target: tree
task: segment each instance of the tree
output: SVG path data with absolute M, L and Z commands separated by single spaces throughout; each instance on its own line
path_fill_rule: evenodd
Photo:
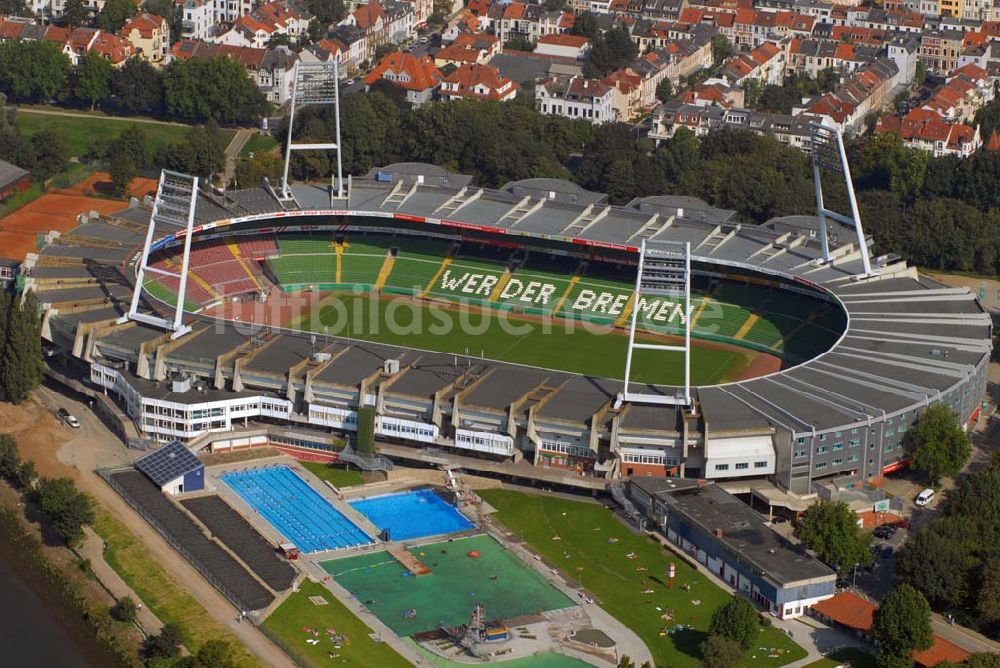
M 527 38 L 518 36 L 508 39 L 503 48 L 508 51 L 512 50 L 517 51 L 532 52 L 536 49 L 536 44 Z
M 180 627 L 176 624 L 171 622 L 164 625 L 161 631 L 158 635 L 148 637 L 144 644 L 143 652 L 146 657 L 150 659 L 175 657 L 179 652 L 183 639 Z
M 635 663 L 628 655 L 624 655 L 618 660 L 617 668 L 635 668 Z
M 759 79 L 751 78 L 745 80 L 742 85 L 746 106 L 752 108 L 756 108 L 760 99 L 762 90 Z
M 701 651 L 702 659 L 701 664 L 702 668 L 736 668 L 741 665 L 743 650 L 737 642 L 727 637 L 719 635 L 711 635 L 701 644 Z
M 979 109 L 976 113 L 974 120 L 974 125 L 979 125 L 982 138 L 984 142 L 988 141 L 995 130 L 1000 129 L 1000 99 L 995 99 L 990 102 Z
M 733 54 L 733 45 L 726 36 L 721 34 L 717 34 L 712 37 L 711 44 L 712 57 L 715 64 L 719 64 Z
M 13 480 L 16 475 L 20 465 L 20 457 L 16 442 L 12 436 L 8 434 L 0 434 L 0 476 L 7 480 Z
M 897 574 L 900 580 L 909 584 L 920 590 L 932 604 L 948 607 L 956 607 L 962 604 L 968 594 L 969 572 L 965 551 L 957 533 L 946 530 L 918 531 L 897 555 L 896 562 Z
M 83 525 L 92 523 L 94 518 L 93 508 L 89 497 L 77 489 L 74 482 L 69 478 L 47 479 L 43 478 L 39 483 L 38 494 L 43 517 L 55 533 L 68 545 L 75 545 L 83 538 Z
M 574 24 L 570 30 L 571 34 L 592 38 L 598 35 L 600 29 L 595 15 L 589 11 L 584 11 L 577 14 Z
M 374 434 L 375 420 L 375 411 L 373 406 L 363 406 L 358 409 L 357 428 L 357 442 L 356 449 L 358 453 L 364 456 L 371 457 L 375 454 Z
M 129 185 L 138 173 L 136 165 L 131 156 L 120 150 L 115 150 L 109 155 L 108 168 L 114 196 L 121 198 L 127 193 Z
M 1000 621 L 1000 554 L 983 566 L 976 604 L 976 610 L 981 621 L 987 624 L 993 624 Z
M 31 11 L 25 0 L 0 0 L 0 15 L 13 16 L 19 16 L 26 17 L 31 15 Z
M 880 652 L 890 657 L 909 657 L 912 652 L 928 649 L 932 644 L 933 638 L 931 622 L 931 610 L 927 601 L 921 593 L 909 585 L 901 584 L 892 589 L 882 600 L 874 615 L 872 631 Z
M 858 518 L 846 503 L 839 501 L 821 501 L 808 508 L 799 520 L 795 528 L 795 535 L 823 561 L 841 572 L 848 572 L 858 564 L 866 564 L 871 562 L 872 556 L 868 548 L 871 538 L 870 534 L 862 532 L 858 526 Z
M 33 461 L 25 461 L 18 467 L 14 481 L 17 486 L 22 489 L 31 489 L 38 478 L 37 469 Z
M 709 630 L 710 635 L 723 637 L 735 642 L 744 650 L 749 649 L 759 633 L 759 615 L 751 603 L 745 598 L 736 594 L 729 601 L 718 608 L 713 614 Z
M 227 56 L 207 59 L 176 59 L 165 68 L 163 76 L 164 100 L 167 113 L 178 118 L 199 121 L 211 119 L 226 123 L 238 123 L 255 122 L 269 111 L 269 106 L 264 96 L 241 64 Z
M 77 100 L 89 104 L 92 111 L 99 101 L 109 98 L 111 93 L 114 68 L 109 59 L 93 50 L 84 54 L 73 71 L 72 82 L 72 94 Z
M 655 93 L 658 100 L 662 102 L 665 102 L 673 98 L 674 94 L 673 84 L 668 77 L 664 77 L 660 83 L 657 86 Z
M 66 169 L 70 155 L 70 148 L 62 131 L 54 127 L 45 127 L 31 137 L 30 141 L 32 153 L 34 157 L 31 171 L 39 180 L 44 180 Z
M 857 163 L 856 180 L 866 188 L 878 188 L 892 192 L 903 202 L 911 202 L 922 190 L 929 158 L 928 152 L 906 147 L 898 134 L 889 132 L 876 134 L 857 155 Z
M 591 38 L 591 49 L 588 63 L 585 68 L 585 75 L 594 78 L 604 76 L 631 63 L 638 56 L 638 47 L 632 40 L 628 30 L 621 26 L 617 26 L 601 35 L 597 35 Z
M 347 13 L 343 0 L 309 0 L 305 3 L 307 8 L 314 16 L 318 24 L 322 27 L 324 32 L 329 25 L 337 23 L 344 19 Z
M 136 3 L 131 0 L 106 0 L 104 6 L 99 13 L 97 18 L 97 22 L 100 29 L 109 32 L 116 32 L 121 29 L 128 20 L 136 14 Z
M 40 325 L 37 302 L 33 292 L 28 291 L 19 304 L 15 304 L 8 309 L 6 335 L 2 351 L 4 362 L 0 383 L 7 401 L 17 404 L 27 399 L 32 391 L 41 381 L 43 368 Z
M 785 86 L 767 85 L 761 90 L 758 102 L 757 108 L 762 111 L 786 114 L 791 114 L 793 106 L 799 103 L 801 97 L 795 89 L 789 86 Z
M 934 486 L 943 477 L 951 477 L 960 472 L 971 455 L 971 446 L 968 436 L 962 429 L 956 416 L 946 404 L 938 403 L 931 406 L 918 418 L 917 423 L 907 434 L 907 447 L 912 459 L 912 467 L 926 475 Z
M 225 641 L 211 640 L 202 645 L 196 654 L 183 664 L 184 668 L 237 668 L 240 664 L 235 655 L 233 646 Z
M 84 26 L 89 24 L 91 20 L 91 12 L 84 0 L 66 0 L 63 16 L 63 20 L 67 27 L 74 28 Z
M 114 72 L 112 80 L 112 88 L 115 103 L 118 109 L 130 115 L 142 114 L 159 115 L 163 110 L 163 88 L 161 72 L 139 56 L 128 59 L 125 64 Z
M 397 45 L 389 42 L 378 45 L 374 53 L 373 60 L 376 62 L 381 61 L 386 56 L 397 51 L 398 49 Z
M 55 97 L 63 87 L 70 65 L 69 59 L 54 43 L 42 40 L 33 41 L 8 40 L 0 44 L 0 92 L 5 93 L 11 101 L 46 101 Z
M 234 179 L 238 186 L 251 187 L 261 184 L 264 178 L 274 180 L 280 177 L 282 172 L 283 162 L 279 156 L 272 152 L 256 153 L 253 157 L 241 158 L 237 161 Z
M 135 603 L 131 597 L 125 596 L 117 601 L 115 605 L 111 608 L 110 613 L 113 618 L 119 621 L 127 623 L 134 623 L 136 619 L 137 607 Z

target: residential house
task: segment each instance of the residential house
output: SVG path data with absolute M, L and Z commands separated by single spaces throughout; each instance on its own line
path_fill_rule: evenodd
M 741 86 L 747 81 L 752 79 L 758 81 L 761 86 L 768 85 L 781 85 L 784 79 L 786 67 L 786 52 L 784 46 L 773 42 L 766 42 L 748 52 L 735 54 L 728 59 L 722 66 L 719 76 L 731 86 Z
M 181 40 L 173 45 L 170 57 L 180 59 L 229 57 L 242 65 L 268 100 L 279 106 L 285 103 L 290 97 L 294 66 L 299 56 L 284 45 L 271 49 L 260 49 L 251 47 L 235 46 L 192 40 Z
M 955 70 L 958 66 L 958 60 L 964 48 L 964 32 L 956 29 L 946 28 L 942 29 L 927 31 L 922 34 L 919 52 L 919 59 L 926 66 L 927 70 L 935 74 L 943 74 Z
M 877 58 L 882 49 L 871 45 L 860 45 L 849 42 L 841 42 L 822 39 L 804 39 L 794 38 L 789 41 L 786 64 L 786 74 L 803 73 L 817 79 L 822 71 L 832 69 L 842 72 L 852 72 Z
M 963 122 L 948 122 L 937 113 L 926 108 L 912 110 L 903 117 L 896 115 L 887 115 L 880 119 L 876 127 L 876 132 L 893 132 L 899 135 L 908 147 L 929 152 L 935 157 L 953 155 L 964 158 L 970 156 L 978 150 L 983 144 L 978 124 L 974 127 Z
M 89 53 L 97 53 L 103 56 L 109 60 L 115 68 L 119 68 L 123 66 L 128 59 L 135 55 L 133 44 L 129 40 L 107 32 L 99 32 L 96 38 L 92 43 L 89 49 Z
M 745 94 L 742 88 L 728 86 L 724 81 L 711 79 L 698 84 L 692 89 L 688 89 L 675 98 L 681 103 L 699 106 L 717 106 L 727 109 L 743 107 L 745 103 Z
M 557 115 L 576 120 L 586 120 L 595 125 L 615 121 L 617 117 L 613 104 L 614 100 L 614 88 L 602 82 L 578 76 L 564 76 L 560 75 L 547 79 L 536 86 L 536 99 L 541 113 Z
M 133 45 L 137 56 L 156 66 L 166 64 L 170 46 L 170 25 L 164 18 L 142 11 L 127 21 L 119 32 L 119 36 L 128 40 Z
M 652 112 L 649 136 L 658 143 L 672 137 L 679 128 L 684 128 L 698 136 L 705 136 L 710 132 L 721 128 L 740 129 L 775 138 L 781 143 L 807 152 L 811 150 L 811 124 L 822 122 L 820 117 L 806 113 L 795 115 L 769 113 L 735 107 L 729 108 L 691 104 L 678 99 L 661 104 Z
M 615 111 L 617 120 L 623 122 L 629 122 L 645 109 L 642 98 L 642 78 L 638 75 L 625 70 L 617 70 L 604 78 L 601 82 L 613 88 L 613 99 L 612 104 Z
M 391 0 L 381 3 L 377 0 L 372 0 L 368 3 L 359 7 L 339 24 L 355 26 L 365 34 L 366 60 L 370 61 L 380 46 L 391 43 L 399 43 L 414 36 L 414 6 L 409 2 Z
M 213 0 L 184 0 L 178 3 L 181 14 L 181 39 L 207 40 L 211 37 L 216 22 L 215 15 L 215 8 Z
M 265 48 L 274 37 L 285 36 L 292 42 L 298 42 L 307 32 L 309 23 L 313 16 L 296 5 L 284 0 L 274 0 L 235 20 L 231 29 L 216 36 L 213 41 L 234 46 Z
M 397 51 L 386 55 L 364 79 L 366 90 L 379 81 L 389 81 L 405 91 L 407 101 L 415 107 L 431 100 L 443 77 L 434 65 L 433 59 L 429 56 L 419 57 L 411 53 Z
M 443 100 L 474 99 L 501 101 L 509 101 L 515 99 L 519 86 L 510 78 L 502 77 L 496 69 L 488 65 L 476 64 L 463 64 L 442 79 L 438 94 Z
M 891 100 L 891 95 L 895 86 L 899 83 L 899 69 L 895 63 L 887 58 L 881 58 L 856 71 L 833 92 L 818 97 L 806 103 L 804 110 L 815 115 L 827 117 L 841 129 L 844 133 L 858 135 L 865 131 L 865 119 L 871 113 L 880 112 Z

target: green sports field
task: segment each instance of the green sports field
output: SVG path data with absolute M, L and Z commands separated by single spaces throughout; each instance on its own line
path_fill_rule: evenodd
M 615 379 L 623 378 L 628 337 L 619 330 L 569 321 L 551 321 L 493 311 L 487 312 L 419 302 L 406 298 L 380 299 L 364 295 L 340 295 L 329 296 L 309 313 L 289 325 L 297 329 L 430 351 L 459 354 L 499 361 Z M 692 384 L 705 385 L 736 379 L 757 353 L 701 345 L 694 341 L 691 356 Z M 683 360 L 681 354 L 639 350 L 634 355 L 632 381 L 661 384 L 679 384 L 683 382 Z M 651 338 L 637 337 L 638 341 L 653 342 Z

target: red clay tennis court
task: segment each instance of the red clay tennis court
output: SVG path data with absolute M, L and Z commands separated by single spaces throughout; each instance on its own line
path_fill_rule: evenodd
M 41 196 L 0 220 L 0 256 L 17 260 L 23 260 L 26 254 L 37 249 L 37 234 L 52 231 L 66 232 L 77 225 L 77 215 L 94 211 L 107 215 L 120 210 L 126 205 L 120 201 L 100 199 L 78 196 L 50 193 Z

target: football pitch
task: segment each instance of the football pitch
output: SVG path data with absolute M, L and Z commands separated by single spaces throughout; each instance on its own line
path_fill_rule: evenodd
M 364 295 L 334 294 L 322 300 L 316 307 L 287 326 L 301 330 L 428 351 L 448 353 L 612 379 L 623 379 L 628 336 L 620 330 L 561 319 L 552 320 L 473 308 L 463 309 L 454 304 L 429 304 L 404 297 L 381 299 Z M 691 382 L 695 385 L 708 385 L 737 379 L 758 353 L 730 349 L 692 339 L 691 364 Z M 683 358 L 681 354 L 639 350 L 633 356 L 632 380 L 644 383 L 678 385 L 683 383 Z M 637 342 L 658 342 L 654 338 L 636 335 Z

